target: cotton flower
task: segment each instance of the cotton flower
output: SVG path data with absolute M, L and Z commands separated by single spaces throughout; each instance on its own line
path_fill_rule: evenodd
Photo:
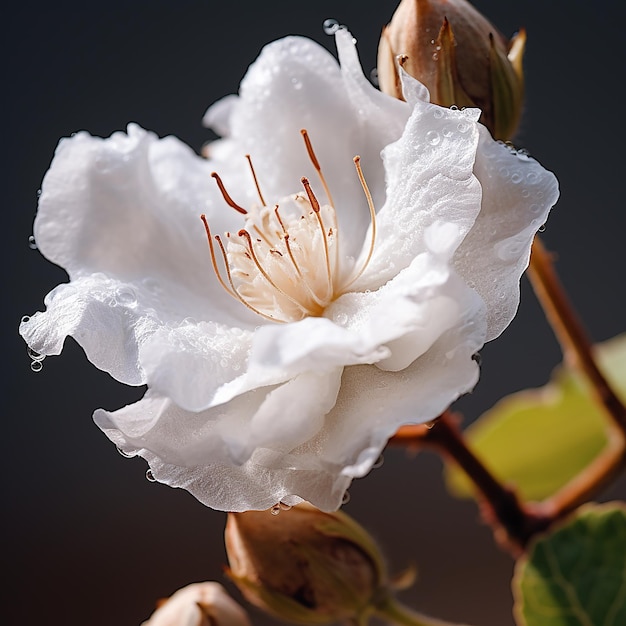
M 251 626 L 245 610 L 230 597 L 222 586 L 215 582 L 204 582 L 191 584 L 177 591 L 160 606 L 142 626 Z
M 405 102 L 376 91 L 363 76 L 351 35 L 343 28 L 336 35 L 340 64 L 320 46 L 306 39 L 291 36 L 268 45 L 243 79 L 238 96 L 228 96 L 209 109 L 204 120 L 222 135 L 203 160 L 172 136 L 161 139 L 135 125 L 104 140 L 82 132 L 61 142 L 43 184 L 35 230 L 38 247 L 49 260 L 67 269 L 70 281 L 55 288 L 45 299 L 46 308 L 19 328 L 30 348 L 44 355 L 60 354 L 66 335 L 80 343 L 92 363 L 125 384 L 149 386 L 143 400 L 115 411 L 97 410 L 93 419 L 125 455 L 144 457 L 157 481 L 186 489 L 212 508 L 234 511 L 268 508 L 278 502 L 294 504 L 304 498 L 323 510 L 336 510 L 352 478 L 367 474 L 387 441 L 401 424 L 430 421 L 478 381 L 478 366 L 471 356 L 508 325 L 518 306 L 520 276 L 528 263 L 531 241 L 557 197 L 557 180 L 534 160 L 494 141 L 478 122 L 479 109 L 451 110 L 430 104 L 426 88 L 401 71 Z

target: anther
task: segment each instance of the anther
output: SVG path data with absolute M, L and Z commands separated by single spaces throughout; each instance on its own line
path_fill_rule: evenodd
M 220 177 L 216 172 L 212 172 L 211 175 L 216 181 L 220 191 L 226 203 L 240 213 L 246 216 L 247 211 L 236 203 L 231 197 L 226 190 L 224 185 Z
M 322 172 L 320 164 L 313 149 L 312 144 L 306 129 L 301 129 L 301 133 L 304 140 L 308 155 L 311 162 L 317 172 L 318 176 L 326 194 L 330 206 L 334 208 L 334 203 L 328 186 Z
M 249 165 L 253 178 L 259 198 L 263 207 L 267 206 L 266 205 L 264 198 L 262 194 L 258 180 L 251 158 L 250 154 L 246 154 L 245 156 L 248 161 Z
M 309 181 L 306 177 L 302 177 L 301 181 L 307 194 L 309 201 L 313 210 L 318 214 L 320 210 L 320 205 L 314 193 L 311 188 Z

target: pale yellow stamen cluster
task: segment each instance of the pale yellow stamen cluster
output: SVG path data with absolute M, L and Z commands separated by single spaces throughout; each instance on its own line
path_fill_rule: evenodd
M 369 205 L 372 223 L 370 247 L 361 268 L 348 267 L 340 254 L 337 218 L 329 190 L 314 152 L 307 132 L 302 132 L 308 154 L 318 174 L 329 203 L 321 205 L 307 178 L 300 179 L 305 193 L 298 193 L 291 198 L 293 206 L 284 215 L 277 204 L 272 208 L 266 206 L 250 157 L 246 154 L 262 206 L 247 211 L 233 201 L 217 174 L 213 174 L 226 203 L 246 217 L 245 227 L 236 234 L 226 233 L 226 245 L 219 235 L 214 237 L 224 262 L 226 280 L 222 275 L 217 263 L 216 250 L 206 217 L 202 216 L 208 238 L 213 268 L 220 283 L 227 292 L 260 316 L 276 322 L 296 321 L 311 316 L 322 316 L 329 304 L 346 291 L 364 271 L 372 255 L 376 233 L 374 209 L 371 196 L 361 170 L 359 157 L 354 158 L 357 174 L 362 185 Z

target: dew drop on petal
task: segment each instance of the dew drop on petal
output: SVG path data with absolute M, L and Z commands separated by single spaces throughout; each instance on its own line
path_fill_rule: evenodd
M 30 365 L 31 370 L 34 372 L 39 372 L 43 369 L 43 365 L 42 361 L 32 361 Z
M 23 316 L 21 319 L 21 323 L 24 324 L 28 323 L 30 320 L 30 316 Z
M 438 107 L 439 108 L 435 108 L 433 112 L 433 117 L 436 119 L 441 119 L 444 115 L 444 113 L 442 109 Z
M 149 482 L 156 482 L 156 478 L 155 478 L 151 469 L 147 469 L 145 474 L 146 478 Z
M 323 29 L 325 34 L 330 35 L 334 35 L 340 28 L 339 22 L 335 19 L 330 18 L 323 21 Z
M 370 80 L 374 86 L 379 86 L 379 81 L 378 70 L 377 68 L 373 68 L 370 72 Z
M 30 235 L 28 239 L 28 244 L 30 249 L 33 250 L 37 250 L 38 247 L 35 239 L 34 235 Z
M 522 176 L 517 172 L 516 172 L 512 174 L 510 179 L 513 184 L 519 184 L 522 180 Z
M 348 491 L 345 491 L 342 498 L 341 504 L 343 505 L 347 504 L 350 500 L 350 495 Z
M 381 467 L 384 463 L 384 456 L 381 454 L 372 466 L 372 469 L 377 469 Z
M 116 294 L 117 300 L 120 304 L 128 306 L 136 304 L 137 300 L 135 292 L 132 288 L 125 287 L 120 289 Z
M 135 454 L 125 452 L 121 447 L 117 446 L 116 448 L 119 454 L 125 458 L 134 458 L 135 456 Z
M 347 323 L 348 319 L 348 317 L 346 313 L 338 313 L 335 318 L 335 321 L 338 325 L 343 326 Z
M 546 228 L 546 224 L 544 223 L 538 228 L 538 232 L 541 233 L 545 232 Z
M 280 504 L 277 504 L 273 506 L 270 511 L 273 516 L 280 515 L 278 514 L 282 511 L 281 510 Z
M 30 357 L 32 361 L 42 361 L 46 358 L 45 355 L 43 355 L 37 352 L 30 347 L 27 348 L 27 353 L 29 357 Z
M 427 132 L 425 137 L 427 142 L 431 145 L 434 146 L 438 145 L 441 141 L 441 139 L 440 135 L 437 131 L 433 130 Z
M 285 503 L 281 501 L 278 505 L 281 511 L 287 511 L 291 510 L 292 506 Z
M 458 111 L 459 109 L 460 108 L 456 105 L 452 105 L 451 107 L 450 105 L 450 110 L 454 111 Z

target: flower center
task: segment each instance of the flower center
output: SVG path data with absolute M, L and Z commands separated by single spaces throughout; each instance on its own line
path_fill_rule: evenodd
M 367 266 L 372 255 L 376 234 L 375 210 L 360 164 L 360 157 L 354 157 L 355 167 L 369 206 L 372 226 L 370 244 L 364 261 L 357 267 L 354 260 L 341 256 L 337 217 L 332 198 L 306 130 L 301 130 L 309 157 L 316 170 L 328 201 L 325 205 L 320 203 L 307 178 L 301 178 L 303 191 L 288 198 L 286 208 L 281 209 L 278 204 L 268 207 L 265 203 L 250 156 L 246 154 L 261 203 L 248 211 L 240 206 L 231 198 L 218 174 L 212 173 L 226 203 L 245 217 L 245 226 L 235 234 L 225 233 L 226 245 L 219 235 L 212 237 L 206 216 L 201 216 L 207 234 L 213 267 L 219 282 L 228 293 L 257 314 L 271 321 L 282 322 L 297 321 L 310 316 L 322 316 L 326 308 L 359 278 Z M 225 270 L 225 279 L 220 271 L 213 239 L 217 242 Z

